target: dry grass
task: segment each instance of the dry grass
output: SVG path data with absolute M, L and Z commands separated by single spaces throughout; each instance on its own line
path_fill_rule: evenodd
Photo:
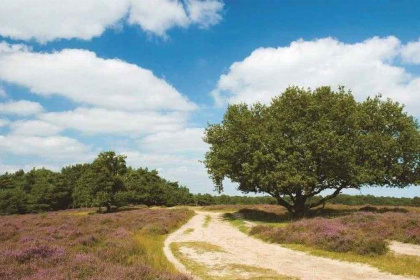
M 212 219 L 210 215 L 206 215 L 203 225 L 203 227 L 206 227 L 204 228 L 208 227 L 209 223 L 210 225 L 211 219 Z

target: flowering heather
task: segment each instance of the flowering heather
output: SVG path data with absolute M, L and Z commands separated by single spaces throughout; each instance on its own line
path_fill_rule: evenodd
M 81 215 L 74 211 L 66 211 L 43 214 L 34 214 L 15 216 L 6 216 L 0 217 L 0 279 L 4 280 L 79 279 L 99 280 L 106 279 L 126 280 L 130 279 L 153 280 L 185 280 L 189 278 L 149 261 L 150 256 L 146 255 L 147 249 L 137 242 L 134 237 L 139 234 L 148 239 L 159 238 L 156 240 L 164 240 L 159 237 L 178 227 L 190 217 L 191 211 L 184 209 L 140 209 L 136 210 L 106 214 Z
M 391 212 L 383 213 L 358 212 L 340 217 L 332 218 L 322 218 L 318 217 L 310 219 L 304 219 L 290 223 L 283 227 L 258 226 L 251 229 L 251 234 L 255 234 L 263 238 L 277 243 L 296 244 L 302 244 L 316 247 L 332 251 L 345 252 L 351 251 L 361 254 L 382 254 L 386 253 L 388 249 L 386 240 L 394 240 L 416 244 L 420 244 L 420 214 L 412 212 L 404 213 L 395 213 Z

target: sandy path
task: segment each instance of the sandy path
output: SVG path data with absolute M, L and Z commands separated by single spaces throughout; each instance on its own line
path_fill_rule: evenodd
M 298 277 L 303 280 L 357 280 L 361 279 L 378 280 L 386 279 L 390 280 L 417 279 L 417 278 L 404 277 L 381 272 L 375 268 L 365 265 L 339 261 L 320 257 L 312 256 L 305 253 L 281 247 L 281 246 L 264 242 L 246 235 L 225 221 L 223 221 L 222 214 L 209 212 L 196 212 L 197 214 L 190 221 L 168 237 L 165 243 L 164 251 L 170 261 L 182 272 L 187 272 L 186 267 L 175 258 L 170 249 L 171 242 L 207 242 L 221 247 L 226 253 L 219 252 L 202 254 L 189 250 L 185 251 L 188 257 L 205 265 L 210 268 L 215 267 L 217 263 L 222 264 L 233 264 L 246 265 L 273 270 L 283 275 Z M 203 226 L 205 219 L 208 215 L 213 218 L 206 228 Z M 195 229 L 191 233 L 185 234 L 186 229 Z
M 416 256 L 420 256 L 420 245 L 408 244 L 395 241 L 391 241 L 390 244 L 390 249 L 396 253 L 399 254 L 411 255 Z

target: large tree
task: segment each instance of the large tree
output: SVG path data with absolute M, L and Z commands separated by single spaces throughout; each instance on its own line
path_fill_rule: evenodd
M 284 93 L 273 99 L 270 105 L 256 104 L 252 106 L 241 104 L 229 106 L 221 124 L 213 124 L 208 126 L 204 140 L 210 145 L 210 151 L 206 153 L 205 164 L 217 190 L 222 191 L 224 177 L 239 184 L 238 188 L 243 192 L 267 193 L 272 196 L 294 216 L 301 217 L 310 209 L 322 205 L 328 200 L 337 196 L 342 190 L 350 188 L 357 189 L 364 186 L 404 187 L 419 181 L 420 171 L 420 141 L 419 126 L 416 120 L 404 112 L 403 106 L 388 99 L 384 101 L 380 96 L 369 98 L 363 102 L 356 102 L 351 92 L 341 88 L 336 93 L 329 87 L 321 87 L 314 90 L 290 87 Z M 329 194 L 317 200 L 310 198 L 325 192 Z

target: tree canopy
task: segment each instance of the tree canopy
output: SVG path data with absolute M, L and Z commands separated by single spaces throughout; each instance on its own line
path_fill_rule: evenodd
M 193 203 L 192 195 L 186 187 L 180 185 L 176 182 L 171 182 L 160 177 L 157 171 L 144 168 L 134 169 L 126 166 L 125 155 L 116 155 L 114 151 L 100 153 L 92 163 L 78 164 L 64 167 L 60 172 L 55 172 L 45 169 L 34 169 L 26 173 L 22 170 L 16 172 L 0 175 L 0 214 L 18 214 L 83 207 L 104 207 L 108 212 L 113 207 L 118 207 L 130 204 L 161 205 L 170 206 Z
M 302 216 L 310 209 L 318 206 L 335 197 L 346 188 L 358 189 L 363 186 L 403 187 L 419 182 L 420 170 L 420 140 L 419 125 L 415 118 L 406 114 L 402 105 L 389 99 L 384 101 L 380 96 L 369 98 L 362 102 L 357 102 L 351 92 L 341 87 L 336 93 L 329 87 L 321 87 L 314 90 L 293 87 L 289 87 L 284 93 L 274 98 L 269 106 L 259 103 L 249 106 L 245 104 L 229 105 L 221 123 L 208 125 L 204 139 L 210 146 L 210 151 L 206 153 L 204 162 L 217 190 L 223 191 L 223 179 L 228 178 L 239 185 L 238 189 L 245 193 L 266 193 L 272 196 L 293 215 Z M 328 190 L 328 195 L 319 200 L 311 200 L 312 197 Z

